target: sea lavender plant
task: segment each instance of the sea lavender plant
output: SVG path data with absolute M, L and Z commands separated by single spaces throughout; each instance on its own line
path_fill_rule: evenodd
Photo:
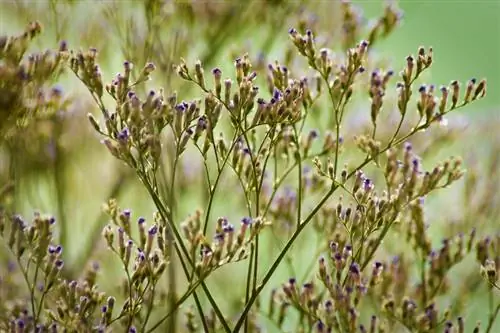
M 77 331 L 260 332 L 269 330 L 301 332 L 494 332 L 494 322 L 500 309 L 498 276 L 500 239 L 466 220 L 456 221 L 440 242 L 431 234 L 424 203 L 436 193 L 465 177 L 461 158 L 451 157 L 433 165 L 423 162 L 441 142 L 454 136 L 454 128 L 442 130 L 450 113 L 486 96 L 486 80 L 471 79 L 463 88 L 457 80 L 440 87 L 420 83 L 422 74 L 433 66 L 433 48 L 419 47 L 415 55 L 407 56 L 400 71 L 379 67 L 371 48 L 396 29 L 402 14 L 391 4 L 373 26 L 365 27 L 356 8 L 345 0 L 339 7 L 342 18 L 341 46 L 328 45 L 304 21 L 288 31 L 291 46 L 284 61 L 262 66 L 246 53 L 233 60 L 231 73 L 223 66 L 207 69 L 210 57 L 198 61 L 180 60 L 171 70 L 191 88 L 168 92 L 169 87 L 147 90 L 154 72 L 170 73 L 168 56 L 158 66 L 149 61 L 163 49 L 153 41 L 165 9 L 160 2 L 150 1 L 144 8 L 148 29 L 142 52 L 135 53 L 130 45 L 140 34 L 132 24 L 125 36 L 123 69 L 108 84 L 95 47 L 85 51 L 68 51 L 64 43 L 60 50 L 69 68 L 89 92 L 101 116 L 89 112 L 88 119 L 109 153 L 137 177 L 155 208 L 151 218 L 137 216 L 129 209 L 121 209 L 116 198 L 108 200 L 102 209 L 109 222 L 102 229 L 102 240 L 90 243 L 95 247 L 103 243 L 109 256 L 88 263 L 77 277 L 66 271 L 60 232 L 55 218 L 37 213 L 29 224 L 5 205 L 0 216 L 0 233 L 10 253 L 0 285 L 2 330 L 16 332 Z M 461 298 L 453 271 L 474 253 L 480 269 L 467 270 L 469 290 L 487 288 L 488 320 L 480 326 L 468 323 L 462 315 L 468 311 Z M 466 176 L 464 200 L 469 201 L 472 192 L 478 193 L 477 207 L 471 214 L 488 218 L 496 213 L 491 186 L 481 189 L 475 169 Z M 111 262 L 117 265 L 121 281 L 108 290 L 98 285 L 106 280 L 102 272 Z M 5 108 L 10 120 L 20 116 L 27 98 L 19 95 L 17 104 Z M 198 160 L 201 167 L 199 181 L 188 179 L 184 170 Z M 214 15 L 230 15 L 237 7 L 220 5 Z M 185 215 L 184 201 L 197 201 Z M 358 107 L 358 100 L 369 100 L 369 109 Z M 220 49 L 231 34 L 216 41 Z M 2 89 L 10 89 L 2 72 Z M 11 64 L 5 61 L 1 65 L 7 74 Z M 498 165 L 498 159 L 491 159 L 490 171 Z M 3 43 L 2 58 L 10 44 Z M 105 11 L 110 20 L 114 12 Z M 217 293 L 217 284 L 225 291 Z M 8 127 L 18 131 L 18 124 Z

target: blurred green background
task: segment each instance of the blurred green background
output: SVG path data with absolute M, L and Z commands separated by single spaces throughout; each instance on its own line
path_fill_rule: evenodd
M 471 78 L 488 78 L 488 92 L 486 98 L 449 117 L 462 117 L 474 121 L 479 120 L 500 123 L 500 1 L 455 1 L 451 0 L 431 1 L 407 1 L 397 2 L 404 13 L 402 25 L 387 39 L 379 43 L 375 48 L 380 57 L 385 57 L 395 70 L 399 71 L 404 65 L 404 59 L 410 52 L 414 54 L 419 46 L 432 46 L 434 50 L 434 65 L 425 79 L 438 85 L 446 85 L 453 79 L 464 83 Z M 77 156 L 69 163 L 72 173 L 66 176 L 68 201 L 64 204 L 65 215 L 71 225 L 71 248 L 67 251 L 70 257 L 77 261 L 81 244 L 86 242 L 86 235 L 99 214 L 100 205 L 107 199 L 109 188 L 116 177 L 114 170 L 116 163 L 105 154 L 97 136 L 94 142 L 84 142 L 84 152 L 99 149 L 99 156 L 88 156 L 84 153 Z M 70 48 L 80 45 L 84 49 L 95 44 L 111 44 L 111 51 L 107 51 L 108 59 L 102 63 L 105 81 L 109 81 L 116 72 L 120 70 L 124 57 L 119 48 L 113 49 L 117 42 L 112 28 L 97 31 L 98 40 L 87 39 L 85 21 L 93 17 L 96 11 L 93 5 L 102 1 L 80 1 L 77 13 L 67 13 L 63 15 L 75 15 L 74 21 L 79 23 L 62 32 L 62 37 L 70 42 Z M 28 12 L 15 12 L 12 2 L 0 1 L 0 34 L 9 34 L 21 32 L 28 20 L 41 20 L 47 31 L 37 44 L 44 48 L 57 46 L 54 28 L 55 21 L 46 21 Z M 29 216 L 35 208 L 45 212 L 57 212 L 57 206 L 54 202 L 54 186 L 52 178 L 34 174 L 25 180 L 26 199 L 20 208 L 23 214 Z M 151 216 L 154 207 L 144 191 L 136 181 L 131 181 L 126 190 L 119 195 L 121 206 L 133 207 L 135 216 Z M 442 155 L 467 155 L 471 147 L 478 151 L 487 150 L 493 140 L 499 139 L 490 132 L 484 132 L 480 135 L 476 133 L 466 145 L 453 143 Z M 362 7 L 365 18 L 377 17 L 382 11 L 383 1 L 352 1 Z M 244 44 L 249 39 L 254 42 L 267 32 L 257 25 L 246 28 L 238 41 Z M 486 321 L 487 313 L 483 307 L 485 303 L 477 298 L 477 307 L 467 315 L 469 325 L 473 325 L 476 320 Z M 65 90 L 74 93 L 86 93 L 80 82 L 69 77 L 64 79 Z M 287 42 L 287 26 L 281 31 L 276 31 L 278 42 L 269 54 L 281 57 L 281 42 Z M 430 219 L 439 215 L 443 200 L 431 201 Z M 42 12 L 51 13 L 50 2 L 42 0 L 32 4 Z M 453 205 L 453 188 L 436 197 L 447 197 L 445 205 Z M 215 208 L 212 216 L 227 215 L 227 206 L 221 205 Z M 313 249 L 303 252 L 298 262 L 308 262 L 313 254 Z M 270 282 L 277 285 L 289 276 L 284 272 Z M 178 215 L 182 216 L 193 211 L 189 203 L 184 203 L 184 207 Z M 317 12 L 321 19 L 328 19 L 329 13 Z M 135 1 L 123 1 L 119 6 L 127 6 Z M 221 293 L 225 286 L 223 281 L 217 285 Z M 228 56 L 213 61 L 227 62 Z M 199 49 L 200 45 L 191 45 L 189 49 Z M 445 211 L 453 210 L 453 206 L 446 206 Z M 500 323 L 496 322 L 497 331 L 500 331 Z M 328 34 L 328 31 L 319 31 L 319 34 Z M 105 220 L 100 220 L 100 226 L 104 225 Z M 309 1 L 316 5 L 320 2 Z M 81 126 L 90 126 L 85 122 Z
M 382 53 L 395 61 L 402 59 L 420 45 L 433 47 L 435 51 L 435 65 L 432 70 L 432 82 L 446 84 L 452 78 L 464 82 L 473 77 L 486 77 L 489 85 L 489 95 L 487 99 L 469 109 L 468 113 L 476 115 L 479 111 L 487 113 L 489 117 L 499 117 L 500 92 L 500 1 L 492 0 L 463 1 L 459 0 L 428 0 L 422 1 L 405 0 L 397 2 L 404 13 L 403 24 L 392 36 L 378 45 Z M 363 7 L 368 17 L 375 16 L 381 5 L 381 1 L 354 1 Z

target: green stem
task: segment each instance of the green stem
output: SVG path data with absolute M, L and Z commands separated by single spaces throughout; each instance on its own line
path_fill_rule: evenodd
M 496 307 L 494 311 L 491 312 L 489 317 L 488 324 L 487 329 L 486 327 L 485 333 L 489 333 L 492 331 L 493 325 L 499 312 L 500 312 L 500 302 Z M 491 294 L 493 293 L 491 292 L 490 292 Z
M 178 230 L 173 222 L 169 217 L 168 211 L 151 186 L 147 179 L 140 175 L 141 180 L 146 187 L 158 210 L 163 219 L 168 222 L 171 229 L 174 233 L 176 240 L 175 245 L 175 249 L 180 260 L 185 274 L 189 280 L 190 275 L 183 258 L 182 257 L 183 254 L 193 270 L 195 270 L 195 267 L 189 256 L 189 253 L 186 247 Z M 224 328 L 225 332 L 232 332 L 228 325 L 220 309 L 214 299 L 205 283 L 206 282 L 202 282 L 202 288 L 206 295 L 217 316 Z M 194 292 L 195 302 L 197 297 L 196 293 Z

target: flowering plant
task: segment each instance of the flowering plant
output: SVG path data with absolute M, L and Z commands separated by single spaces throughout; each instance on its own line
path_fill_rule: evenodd
M 456 136 L 457 128 L 443 126 L 451 113 L 486 96 L 486 80 L 472 79 L 464 85 L 456 81 L 439 87 L 418 83 L 433 64 L 433 49 L 421 47 L 405 59 L 399 72 L 382 66 L 371 48 L 390 34 L 402 18 L 399 9 L 390 4 L 373 26 L 364 27 L 354 6 L 344 1 L 337 9 L 342 13 L 341 44 L 333 46 L 303 20 L 287 31 L 290 38 L 284 61 L 262 64 L 263 60 L 244 52 L 229 66 L 206 68 L 213 58 L 190 62 L 182 59 L 172 67 L 165 57 L 165 42 L 160 38 L 161 18 L 172 9 L 191 17 L 194 31 L 214 18 L 229 17 L 235 7 L 220 4 L 210 14 L 194 12 L 195 7 L 148 1 L 144 8 L 147 30 L 143 49 L 132 49 L 142 32 L 132 23 L 123 35 L 123 53 L 135 61 L 124 61 L 121 72 L 107 84 L 97 48 L 76 52 L 63 41 L 57 51 L 23 57 L 28 43 L 42 27 L 33 22 L 22 36 L 0 38 L 2 110 L 2 139 L 9 148 L 23 136 L 20 125 L 38 127 L 50 117 L 50 137 L 58 138 L 66 120 L 60 114 L 77 103 L 57 88 L 43 92 L 49 81 L 58 79 L 63 68 L 70 71 L 88 91 L 99 114 L 88 112 L 88 120 L 108 151 L 141 184 L 154 208 L 151 218 L 137 216 L 113 197 L 103 207 L 108 223 L 101 228 L 103 239 L 90 242 L 83 255 L 85 268 L 79 275 L 66 267 L 65 250 L 68 246 L 68 223 L 36 212 L 30 224 L 15 213 L 16 177 L 1 191 L 3 207 L 0 223 L 1 237 L 10 252 L 0 285 L 2 330 L 16 332 L 75 331 L 262 332 L 265 328 L 297 332 L 465 332 L 467 305 L 454 287 L 453 270 L 474 253 L 481 270 L 468 271 L 469 277 L 460 283 L 473 290 L 485 285 L 488 290 L 488 321 L 481 326 L 490 333 L 500 308 L 498 277 L 500 238 L 483 236 L 465 217 L 437 246 L 430 233 L 424 208 L 426 198 L 466 177 L 465 195 L 475 191 L 479 201 L 476 214 L 494 215 L 495 199 L 483 193 L 474 171 L 465 177 L 461 159 L 454 156 L 432 166 L 423 162 L 440 142 Z M 118 264 L 122 284 L 102 289 L 102 271 L 109 261 Z M 159 72 L 167 86 L 147 91 L 148 83 Z M 169 89 L 175 73 L 183 83 L 177 92 Z M 119 19 L 111 6 L 103 12 L 112 23 Z M 125 180 L 121 176 L 111 196 L 116 197 Z M 112 254 L 112 259 L 95 260 L 104 252 Z M 225 292 L 216 293 L 216 283 L 223 283 Z M 216 43 L 218 53 L 225 44 L 224 37 Z M 186 201 L 196 201 L 184 216 Z M 104 241 L 106 251 L 91 251 Z M 442 299 L 457 297 L 447 308 Z M 267 24 L 276 24 L 273 17 L 264 19 Z M 53 163 L 66 151 L 58 150 Z M 480 332 L 479 325 L 466 330 Z

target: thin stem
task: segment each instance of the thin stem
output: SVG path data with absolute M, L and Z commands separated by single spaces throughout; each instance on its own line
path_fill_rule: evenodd
M 195 269 L 194 263 L 190 259 L 188 250 L 187 250 L 186 246 L 182 240 L 181 236 L 175 225 L 172 221 L 168 219 L 169 214 L 168 211 L 157 195 L 151 187 L 151 186 L 147 179 L 140 175 L 140 177 L 146 187 L 158 210 L 163 219 L 168 222 L 175 235 L 176 239 L 180 241 L 174 243 L 176 252 L 181 261 L 184 273 L 189 280 L 190 275 L 182 256 L 183 253 L 186 259 L 193 270 Z M 232 332 L 228 325 L 221 311 L 210 292 L 208 288 L 204 282 L 202 282 L 202 288 L 205 293 L 217 316 L 224 328 L 225 332 Z M 197 297 L 196 293 L 194 293 L 195 301 Z
M 264 277 L 262 281 L 257 288 L 248 301 L 233 330 L 234 333 L 238 332 L 246 318 L 249 311 L 251 307 L 260 293 L 264 288 L 267 283 L 283 259 L 287 252 L 300 234 L 305 228 L 319 210 L 335 191 L 337 187 L 333 185 L 326 195 L 321 199 L 319 203 L 301 224 L 300 224 L 276 259 L 273 264 Z
M 163 317 L 150 328 L 149 329 L 146 333 L 150 333 L 154 331 L 166 320 L 177 311 L 181 304 L 183 304 L 194 292 L 201 283 L 204 278 L 199 280 L 198 280 L 193 284 L 191 286 L 184 294 L 183 296 L 178 299 L 174 307 Z M 205 331 L 209 330 L 205 327 Z
M 488 324 L 487 329 L 486 327 L 485 333 L 489 333 L 492 331 L 493 325 L 499 312 L 500 312 L 500 302 L 496 307 L 494 311 L 491 312 L 489 317 Z M 492 294 L 492 292 L 489 293 Z
M 250 295 L 250 286 L 252 279 L 251 280 L 253 258 L 255 255 L 254 247 L 252 243 L 251 248 L 249 263 L 247 271 L 246 285 L 245 294 L 245 304 L 248 303 Z M 248 317 L 245 318 L 245 323 L 244 332 L 247 333 L 249 328 Z

